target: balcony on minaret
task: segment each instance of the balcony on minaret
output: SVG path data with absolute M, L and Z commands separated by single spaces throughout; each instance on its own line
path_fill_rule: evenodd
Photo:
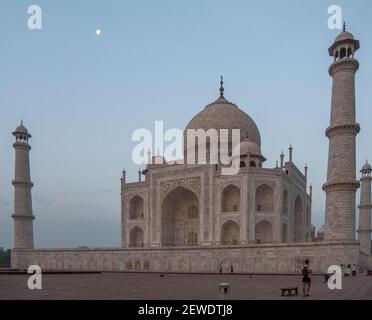
M 347 58 L 354 58 L 354 54 L 360 47 L 360 45 L 359 40 L 354 39 L 354 38 L 353 34 L 347 31 L 346 32 L 346 27 L 344 23 L 344 27 L 343 32 L 338 35 L 333 44 L 329 49 L 329 55 L 333 57 L 334 57 L 334 61 L 336 61 Z
M 372 175 L 372 169 L 371 165 L 367 161 L 365 165 L 363 167 L 360 172 L 362 173 L 362 177 L 371 177 Z
M 12 134 L 15 136 L 17 145 L 18 144 L 23 144 L 28 145 L 29 139 L 32 137 L 28 132 L 27 128 L 23 125 L 23 121 L 21 121 L 21 123 Z

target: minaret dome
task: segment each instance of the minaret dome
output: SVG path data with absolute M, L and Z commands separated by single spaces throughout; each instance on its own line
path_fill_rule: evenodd
M 335 41 L 329 49 L 329 55 L 333 57 L 335 61 L 341 59 L 348 58 L 352 58 L 354 57 L 354 53 L 360 48 L 360 45 L 359 40 L 354 39 L 354 37 L 352 33 L 348 31 L 346 31 L 346 27 L 344 24 L 344 31 L 339 34 L 336 38 Z
M 16 127 L 15 131 L 12 133 L 16 138 L 16 142 L 18 143 L 22 143 L 28 144 L 28 140 L 32 137 L 29 133 L 27 129 L 23 124 L 23 122 L 21 119 L 21 123 L 20 125 Z
M 365 164 L 360 171 L 361 172 L 363 176 L 371 176 L 372 174 L 372 168 L 370 164 L 369 164 L 367 160 Z

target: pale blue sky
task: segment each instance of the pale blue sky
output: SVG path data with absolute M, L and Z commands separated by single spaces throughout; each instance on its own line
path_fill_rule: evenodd
M 362 128 L 358 141 L 358 168 L 368 158 L 372 159 L 370 139 L 372 132 L 370 104 L 371 98 L 372 43 L 371 32 L 372 3 L 368 0 L 346 1 L 308 1 L 286 0 L 281 1 L 211 0 L 102 1 L 82 0 L 44 1 L 0 0 L 0 109 L 0 246 L 12 247 L 13 223 L 11 219 L 13 195 L 11 184 L 14 168 L 13 138 L 11 133 L 22 118 L 33 136 L 31 160 L 35 222 L 35 244 L 39 247 L 120 246 L 120 173 L 123 166 L 127 167 L 129 180 L 136 180 L 138 168 L 131 162 L 132 132 L 141 127 L 153 130 L 154 120 L 164 120 L 166 128 L 183 128 L 192 117 L 218 96 L 219 76 L 223 73 L 225 80 L 225 97 L 237 104 L 255 120 L 261 132 L 263 152 L 267 159 L 266 167 L 273 167 L 281 150 L 286 151 L 291 142 L 294 146 L 294 160 L 300 168 L 309 163 L 309 179 L 314 186 L 313 223 L 318 227 L 323 223 L 325 198 L 320 186 L 325 182 L 328 144 L 324 132 L 329 122 L 331 79 L 327 74 L 331 59 L 326 52 L 339 31 L 329 30 L 327 8 L 332 4 L 341 5 L 349 29 L 361 42 L 361 49 L 357 55 L 361 65 L 357 78 L 357 116 Z M 27 7 L 34 3 L 43 8 L 43 31 L 30 31 L 27 27 Z M 103 31 L 100 37 L 95 34 L 97 27 Z

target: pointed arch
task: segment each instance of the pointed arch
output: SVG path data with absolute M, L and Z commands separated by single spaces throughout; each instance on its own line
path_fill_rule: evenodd
M 199 202 L 196 194 L 182 186 L 178 186 L 178 187 L 169 192 L 163 200 L 161 210 L 161 246 L 173 246 L 198 245 L 199 237 L 200 222 L 199 215 Z
M 295 200 L 294 209 L 294 241 L 297 242 L 301 242 L 302 238 L 301 233 L 302 233 L 303 223 L 303 204 L 302 200 L 300 196 L 297 196 Z
M 238 245 L 240 242 L 240 228 L 239 224 L 233 221 L 229 220 L 223 224 L 221 231 L 221 243 L 224 245 Z
M 136 262 L 135 260 L 134 269 L 134 270 L 139 271 L 141 270 L 141 263 L 138 259 Z
M 130 200 L 129 216 L 130 219 L 143 219 L 144 217 L 144 202 L 141 196 L 136 195 Z
M 269 185 L 265 184 L 263 184 L 256 189 L 256 197 L 255 195 L 256 203 L 256 211 L 263 212 L 270 212 L 274 211 L 274 194 L 273 190 Z
M 240 211 L 240 190 L 237 186 L 233 185 L 229 185 L 223 190 L 222 195 L 222 203 L 221 212 L 231 212 Z
M 131 261 L 129 261 L 131 260 L 127 261 L 126 265 L 126 269 L 128 270 L 132 270 L 133 269 L 133 265 Z
M 143 231 L 140 227 L 136 226 L 132 228 L 130 232 L 130 237 L 129 246 L 132 247 L 143 247 L 144 245 L 144 235 Z
M 255 237 L 257 242 L 260 243 L 268 243 L 273 242 L 273 228 L 271 223 L 265 220 L 263 220 L 256 224 L 255 229 Z

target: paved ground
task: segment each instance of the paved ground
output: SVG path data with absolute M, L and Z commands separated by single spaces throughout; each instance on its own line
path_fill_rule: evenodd
M 324 281 L 323 276 L 313 276 L 312 296 L 308 298 L 299 297 L 288 297 L 282 298 L 280 294 L 280 287 L 298 286 L 301 294 L 301 276 L 269 275 L 254 275 L 250 278 L 246 275 L 214 275 L 166 274 L 163 278 L 158 274 L 118 273 L 86 274 L 44 274 L 42 280 L 43 289 L 30 291 L 27 287 L 28 275 L 9 275 L 0 273 L 0 299 L 141 299 L 193 299 L 197 300 L 204 299 L 218 299 L 217 285 L 222 282 L 227 282 L 231 284 L 231 299 L 365 299 L 372 300 L 372 277 L 362 276 L 343 279 L 343 291 L 330 291 Z

